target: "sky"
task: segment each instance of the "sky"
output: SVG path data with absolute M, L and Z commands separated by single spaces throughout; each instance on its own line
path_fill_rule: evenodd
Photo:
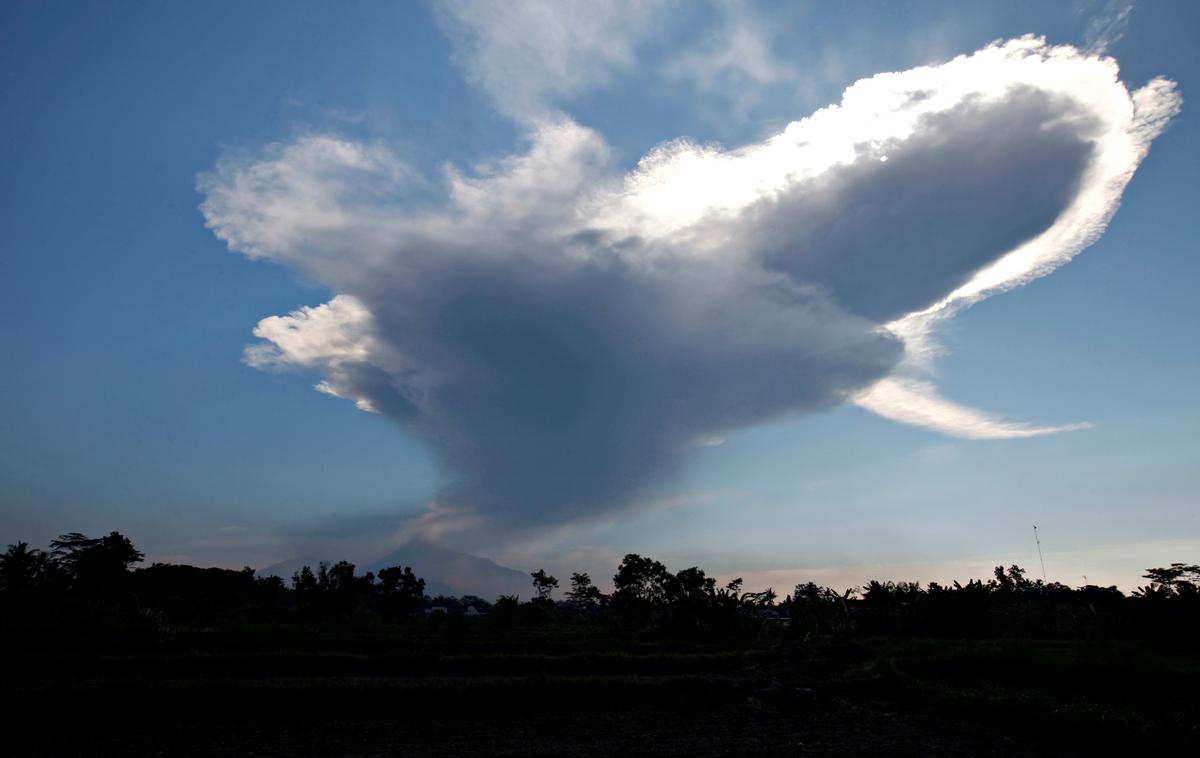
M 1037 524 L 1049 580 L 1135 586 L 1143 569 L 1200 555 L 1200 423 L 1197 276 L 1197 126 L 1188 100 L 1200 73 L 1194 41 L 1200 10 L 1191 2 L 938 3 L 178 3 L 7 3 L 0 12 L 2 223 L 0 255 L 0 541 L 44 544 L 58 533 L 123 531 L 153 560 L 258 567 L 303 555 L 364 560 L 419 537 L 516 567 L 609 576 L 627 551 L 784 591 L 801 580 L 847 587 L 874 578 L 944 581 L 985 575 L 999 562 L 1042 573 L 1032 526 Z

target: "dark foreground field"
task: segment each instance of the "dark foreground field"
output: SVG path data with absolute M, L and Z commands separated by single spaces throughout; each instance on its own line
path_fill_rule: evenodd
M 124 641 L 10 640 L 2 664 L 6 709 L 5 749 L 14 755 L 626 755 L 993 755 L 1196 754 L 1199 718 L 1200 660 L 1193 646 L 1128 642 L 888 639 L 780 641 L 738 646 L 682 642 L 584 627 L 497 629 L 469 621 L 452 628 L 427 624 L 352 629 L 328 627 L 182 632 Z

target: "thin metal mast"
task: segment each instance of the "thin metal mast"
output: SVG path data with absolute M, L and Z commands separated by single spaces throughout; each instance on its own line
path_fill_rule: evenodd
M 1033 524 L 1033 529 L 1041 566 L 1043 575 L 1043 582 L 1048 583 L 1040 542 L 1038 535 L 1037 526 Z

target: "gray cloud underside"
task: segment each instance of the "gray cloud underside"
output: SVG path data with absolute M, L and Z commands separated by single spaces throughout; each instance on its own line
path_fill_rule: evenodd
M 1085 132 L 1086 120 L 1071 101 L 1021 86 L 1001 100 L 984 105 L 969 102 L 923 119 L 914 134 L 900 144 L 875 148 L 887 154 L 888 161 L 866 160 L 838 168 L 746 211 L 733 227 L 733 236 L 752 246 L 768 267 L 785 273 L 794 281 L 822 283 L 844 309 L 882 323 L 929 306 L 967 281 L 976 271 L 1050 227 L 1075 194 L 1093 147 Z
M 413 398 L 405 387 L 387 386 L 374 366 L 347 367 L 349 390 L 362 395 L 430 444 L 448 477 L 441 499 L 504 513 L 511 523 L 569 520 L 622 505 L 652 478 L 670 472 L 686 449 L 698 439 L 796 412 L 830 406 L 886 374 L 902 354 L 899 342 L 872 323 L 843 313 L 821 295 L 768 275 L 723 282 L 721 272 L 667 267 L 649 277 L 614 259 L 569 267 L 514 267 L 507 259 L 422 272 L 422 292 L 395 297 L 405 286 L 380 280 L 371 289 L 354 292 L 375 315 L 376 329 L 412 363 L 441 377 Z

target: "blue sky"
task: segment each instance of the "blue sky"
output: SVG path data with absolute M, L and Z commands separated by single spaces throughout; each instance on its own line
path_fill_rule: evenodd
M 585 43 L 548 49 L 550 33 L 495 37 L 504 20 L 484 7 L 381 3 L 9 4 L 0 13 L 4 209 L 0 349 L 0 537 L 42 543 L 62 531 L 123 530 L 154 559 L 257 566 L 293 556 L 341 523 L 374 516 L 420 519 L 451 478 L 472 470 L 407 426 L 311 388 L 325 378 L 319 365 L 253 368 L 242 355 L 259 320 L 324 303 L 350 286 L 337 257 L 305 269 L 308 252 L 249 257 L 231 253 L 198 206 L 279 150 L 321 137 L 382 149 L 406 179 L 399 204 L 436 218 L 446 163 L 471 177 L 475 165 L 526 152 L 535 119 L 564 119 L 599 136 L 609 153 L 605 177 L 621 176 L 658 144 L 680 137 L 732 147 L 759 142 L 828 104 L 858 79 L 947 60 L 1029 32 L 1084 49 L 1106 45 L 1130 91 L 1161 75 L 1176 83 L 1185 103 L 1139 164 L 1104 235 L 1061 269 L 963 309 L 936 328 L 936 385 L 942 396 L 1001 418 L 1042 427 L 1087 422 L 1091 428 L 1018 439 L 966 439 L 888 420 L 852 404 L 813 403 L 735 425 L 717 446 L 697 446 L 644 476 L 635 492 L 613 490 L 620 507 L 582 503 L 569 517 L 526 519 L 510 529 L 506 505 L 482 511 L 483 524 L 438 536 L 516 567 L 586 568 L 604 577 L 627 550 L 785 587 L 805 577 L 849 584 L 874 576 L 941 580 L 978 574 L 997 561 L 1036 565 L 1030 526 L 1039 524 L 1051 579 L 1133 584 L 1143 567 L 1193 558 L 1200 549 L 1197 316 L 1197 129 L 1187 101 L 1200 72 L 1193 39 L 1200 15 L 1192 3 L 845 4 L 685 4 L 643 17 L 614 5 L 582 26 Z M 396 534 L 376 532 L 327 546 L 367 552 Z M 499 347 L 515 356 L 528 347 L 515 338 Z M 216 176 L 216 189 L 196 189 L 204 175 Z

